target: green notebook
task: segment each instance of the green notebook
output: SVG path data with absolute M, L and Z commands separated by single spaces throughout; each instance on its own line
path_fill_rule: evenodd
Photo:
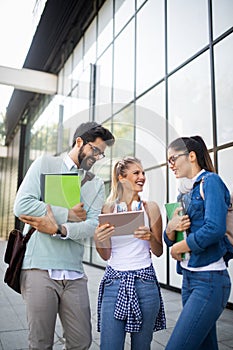
M 166 211 L 168 219 L 170 220 L 173 216 L 174 212 L 176 209 L 181 207 L 181 203 L 179 202 L 176 202 L 172 203 L 166 203 L 165 206 Z M 184 231 L 176 231 L 176 242 L 178 242 L 184 240 L 186 237 L 186 232 Z M 188 257 L 188 253 L 182 253 L 181 255 L 182 259 L 186 259 Z
M 42 200 L 46 203 L 57 206 L 64 207 L 70 209 L 75 205 L 80 202 L 81 179 L 79 175 L 74 173 L 53 174 L 41 174 L 41 190 Z
M 173 203 L 166 203 L 165 206 L 166 211 L 168 219 L 169 219 L 170 221 L 173 216 L 174 212 L 177 209 L 175 208 L 179 208 L 181 207 L 181 203 L 179 202 L 175 202 Z M 176 231 L 176 241 L 178 242 L 184 239 L 184 232 L 182 231 Z

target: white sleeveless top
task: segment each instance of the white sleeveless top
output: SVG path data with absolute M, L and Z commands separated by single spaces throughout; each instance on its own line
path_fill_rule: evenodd
M 152 264 L 150 249 L 150 245 L 149 241 L 143 240 L 136 238 L 134 238 L 133 234 L 128 234 L 121 236 L 115 236 L 111 237 L 112 248 L 111 252 L 111 256 L 109 260 L 108 259 L 108 263 L 113 269 L 121 271 L 135 270 L 148 267 Z M 145 225 L 149 227 L 149 220 L 145 210 L 142 203 L 141 205 L 144 211 L 144 215 Z M 116 205 L 114 211 L 116 213 Z

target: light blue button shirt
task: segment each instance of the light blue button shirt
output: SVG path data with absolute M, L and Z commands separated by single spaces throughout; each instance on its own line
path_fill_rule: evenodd
M 48 271 L 50 278 L 57 280 L 73 280 L 82 278 L 85 275 L 82 273 L 77 271 L 67 270 L 59 270 L 49 269 Z M 77 168 L 76 164 L 73 161 L 67 154 L 64 159 L 64 162 L 69 170 L 70 172 L 72 168 Z M 62 239 L 64 240 L 69 238 L 69 230 L 66 224 L 62 225 L 66 227 L 67 234 L 66 237 L 61 237 L 58 239 Z M 80 173 L 82 170 L 83 174 L 79 174 L 82 178 L 85 172 L 83 169 L 80 169 Z

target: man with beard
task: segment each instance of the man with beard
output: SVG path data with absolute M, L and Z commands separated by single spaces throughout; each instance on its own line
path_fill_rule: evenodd
M 62 325 L 66 342 L 66 349 L 89 349 L 92 340 L 91 335 L 90 307 L 87 286 L 87 280 L 82 263 L 84 248 L 84 239 L 93 236 L 105 197 L 103 180 L 88 171 L 96 161 L 104 157 L 105 148 L 114 144 L 115 139 L 109 130 L 94 122 L 88 122 L 80 125 L 74 133 L 72 148 L 65 157 L 55 157 L 48 155 L 43 155 L 32 163 L 17 193 L 14 208 L 15 215 L 26 224 L 24 228 L 25 235 L 31 225 L 36 229 L 28 242 L 21 273 L 21 293 L 26 303 L 29 332 L 29 349 L 53 349 L 53 344 L 57 314 L 59 315 Z M 53 205 L 49 205 L 42 201 L 41 184 L 41 174 L 48 173 L 64 174 L 74 172 L 78 173 L 82 179 L 81 194 L 81 202 L 70 209 Z

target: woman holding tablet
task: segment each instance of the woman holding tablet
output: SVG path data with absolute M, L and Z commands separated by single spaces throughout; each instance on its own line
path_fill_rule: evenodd
M 98 309 L 98 329 L 101 333 L 100 350 L 123 350 L 125 341 L 126 333 L 131 333 L 131 350 L 149 350 L 153 335 L 153 331 L 164 329 L 166 326 L 164 310 L 160 289 L 152 263 L 151 252 L 159 257 L 163 253 L 162 236 L 162 220 L 158 205 L 154 202 L 141 201 L 139 194 L 143 189 L 145 181 L 145 174 L 140 160 L 133 157 L 126 157 L 115 164 L 112 177 L 111 192 L 103 208 L 102 213 L 112 213 L 144 210 L 144 226 L 140 226 L 133 232 L 124 232 L 120 235 L 114 235 L 115 229 L 108 223 L 100 225 L 96 228 L 94 239 L 98 253 L 108 263 L 99 288 Z

